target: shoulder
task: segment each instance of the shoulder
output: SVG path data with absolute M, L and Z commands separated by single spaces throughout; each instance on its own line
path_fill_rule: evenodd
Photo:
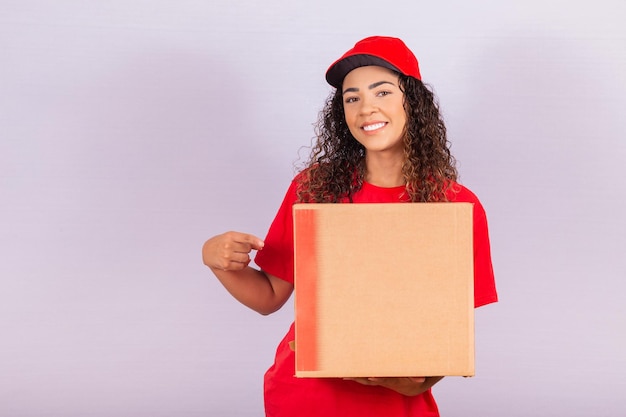
M 448 190 L 447 194 L 449 201 L 454 202 L 465 202 L 476 203 L 480 204 L 480 200 L 475 193 L 465 186 L 455 182 L 453 182 Z
M 286 192 L 284 200 L 283 205 L 287 204 L 292 205 L 299 201 L 298 195 L 302 194 L 302 190 L 306 188 L 307 181 L 310 181 L 310 174 L 311 168 L 307 168 L 297 173 L 292 179 Z
M 311 166 L 300 171 L 294 176 L 292 180 L 292 184 L 300 184 L 305 181 L 310 177 L 312 168 Z
M 474 204 L 474 215 L 476 220 L 481 219 L 485 219 L 486 215 L 485 210 L 481 202 L 476 194 L 471 190 L 465 186 L 455 182 L 450 185 L 451 186 L 448 192 L 448 198 L 450 202 L 465 202 Z
M 291 187 L 297 197 L 298 201 L 303 203 L 320 201 L 325 196 L 330 195 L 329 186 L 333 175 L 328 174 L 332 172 L 328 170 L 329 164 L 316 163 L 305 168 L 296 174 L 292 180 Z

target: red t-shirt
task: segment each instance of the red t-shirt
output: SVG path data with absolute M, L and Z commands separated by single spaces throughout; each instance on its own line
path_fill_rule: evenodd
M 420 395 L 412 397 L 405 396 L 383 387 L 367 386 L 351 381 L 329 378 L 295 378 L 295 353 L 289 348 L 289 342 L 295 339 L 294 324 L 278 346 L 274 364 L 265 374 L 265 408 L 267 417 L 435 417 L 440 415 L 430 390 Z M 292 205 L 296 203 L 296 182 L 293 181 L 268 232 L 263 249 L 256 254 L 255 262 L 263 271 L 290 282 L 294 283 Z M 486 215 L 477 197 L 465 187 L 455 183 L 454 192 L 448 192 L 449 202 L 474 202 L 474 295 L 476 307 L 498 301 L 492 267 Z M 404 187 L 382 188 L 365 182 L 362 187 L 352 198 L 353 203 L 387 203 L 408 202 Z

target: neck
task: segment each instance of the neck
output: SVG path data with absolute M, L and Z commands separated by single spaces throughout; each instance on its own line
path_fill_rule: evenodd
M 386 158 L 381 156 L 373 157 L 366 155 L 366 173 L 365 180 L 369 183 L 381 187 L 387 187 L 387 188 L 406 185 L 402 171 L 403 162 L 401 158 L 395 157 Z

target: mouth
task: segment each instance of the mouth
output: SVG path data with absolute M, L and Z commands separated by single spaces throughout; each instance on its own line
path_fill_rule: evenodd
M 387 122 L 380 122 L 376 123 L 365 125 L 361 127 L 364 131 L 369 132 L 371 132 L 382 128 L 386 126 Z

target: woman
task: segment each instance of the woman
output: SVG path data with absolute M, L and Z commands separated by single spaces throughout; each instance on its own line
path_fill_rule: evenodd
M 497 301 L 491 261 L 486 217 L 480 202 L 473 193 L 456 182 L 457 173 L 442 120 L 433 93 L 422 83 L 417 59 L 400 39 L 376 36 L 362 40 L 329 67 L 325 78 L 336 90 L 329 98 L 317 125 L 317 139 L 306 167 L 292 182 L 265 240 L 245 233 L 230 232 L 210 238 L 203 247 L 203 260 L 232 295 L 245 305 L 263 314 L 270 314 L 283 306 L 293 292 L 293 256 L 292 205 L 299 202 L 331 202 L 335 203 L 474 202 L 475 307 Z M 290 346 L 295 337 L 293 324 L 278 347 L 274 364 L 265 374 L 265 409 L 268 417 L 300 417 L 436 416 L 440 415 L 430 390 L 442 377 L 418 376 L 411 378 L 363 378 L 337 379 L 294 378 L 294 353 Z M 252 249 L 258 251 L 255 260 L 260 270 L 248 266 Z

